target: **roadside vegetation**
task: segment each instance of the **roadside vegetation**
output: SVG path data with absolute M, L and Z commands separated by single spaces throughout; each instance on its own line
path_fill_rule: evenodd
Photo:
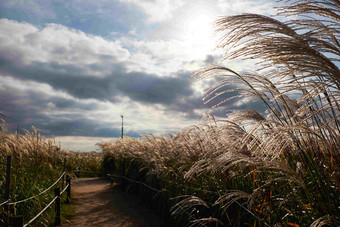
M 25 134 L 21 134 L 12 132 L 8 129 L 4 120 L 1 119 L 0 132 L 0 204 L 4 202 L 6 175 L 6 159 L 9 154 L 12 158 L 11 172 L 10 201 L 11 203 L 25 199 L 33 196 L 35 198 L 24 202 L 10 205 L 9 216 L 20 215 L 24 215 L 24 223 L 27 222 L 42 210 L 54 197 L 54 187 L 62 187 L 62 182 L 57 184 L 44 194 L 38 196 L 38 194 L 48 188 L 63 174 L 64 160 L 66 157 L 66 173 L 73 178 L 77 176 L 97 176 L 101 170 L 101 155 L 95 152 L 83 153 L 72 152 L 63 150 L 50 139 L 46 139 L 40 135 L 33 126 L 33 132 L 24 130 Z M 46 226 L 52 221 L 54 221 L 54 208 L 52 207 L 42 216 L 37 219 L 31 226 Z M 3 225 L 4 206 L 0 206 L 0 226 Z
M 242 226 L 340 226 L 340 117 L 340 72 L 339 68 L 340 50 L 339 38 L 340 4 L 338 0 L 289 0 L 278 10 L 280 20 L 261 15 L 247 14 L 220 18 L 216 23 L 216 31 L 222 37 L 217 47 L 225 50 L 224 62 L 233 59 L 251 59 L 257 64 L 255 72 L 237 72 L 224 66 L 213 65 L 195 72 L 193 77 L 202 80 L 217 81 L 207 92 L 204 100 L 218 102 L 217 106 L 237 98 L 244 102 L 261 101 L 265 108 L 265 112 L 258 112 L 252 109 L 239 110 L 227 115 L 226 119 L 216 120 L 210 115 L 204 116 L 200 125 L 193 126 L 173 135 L 162 137 L 147 136 L 140 140 L 129 138 L 120 139 L 112 143 L 103 143 L 99 144 L 104 153 L 103 167 L 105 172 L 112 173 L 122 188 L 136 194 L 160 211 L 163 216 L 179 226 L 234 226 L 238 224 Z

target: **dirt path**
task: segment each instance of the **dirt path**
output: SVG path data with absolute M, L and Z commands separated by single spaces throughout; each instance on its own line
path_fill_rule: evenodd
M 156 227 L 161 226 L 161 221 L 146 208 L 141 205 L 136 198 L 111 186 L 110 187 L 110 182 L 104 179 L 94 178 L 81 178 L 83 179 L 73 180 L 72 184 L 73 202 L 75 205 L 75 217 L 69 221 L 71 223 L 66 223 L 62 226 L 83 226 L 81 227 L 92 226 L 100 227 L 104 226 L 117 227 Z

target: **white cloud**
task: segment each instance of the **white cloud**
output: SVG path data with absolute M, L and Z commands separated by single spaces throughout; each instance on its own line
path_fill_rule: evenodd
M 17 96 L 21 96 L 23 98 L 30 92 L 34 92 L 39 94 L 43 94 L 42 98 L 46 99 L 54 97 L 62 98 L 65 99 L 76 100 L 75 98 L 65 92 L 54 90 L 50 85 L 37 82 L 33 81 L 28 81 L 22 82 L 22 81 L 6 75 L 0 74 L 1 80 L 0 89 L 0 93 L 5 91 L 8 90 L 14 90 L 13 95 Z
M 208 54 L 218 53 L 213 51 L 214 42 L 199 42 L 197 43 L 186 40 L 173 39 L 167 40 L 138 40 L 122 39 L 122 43 L 136 50 L 130 55 L 132 56 L 123 63 L 128 71 L 136 71 L 145 72 L 162 76 L 176 75 L 175 73 L 180 70 L 193 72 L 198 69 L 207 65 L 204 62 Z
M 39 96 L 40 100 L 43 100 L 48 104 L 39 110 L 40 114 L 48 117 L 52 117 L 55 119 L 65 119 L 64 115 L 78 115 L 84 117 L 91 112 L 85 112 L 79 109 L 75 106 L 71 106 L 68 108 L 61 109 L 57 107 L 54 103 L 48 101 L 56 98 L 62 100 L 77 103 L 80 105 L 99 105 L 105 102 L 100 102 L 94 99 L 78 99 L 72 96 L 65 91 L 57 90 L 50 85 L 29 80 L 30 81 L 22 81 L 9 76 L 0 75 L 2 83 L 0 85 L 0 95 L 6 95 L 8 91 L 11 91 L 11 95 L 18 99 L 14 102 L 19 102 L 28 104 L 32 102 L 32 94 L 38 96 Z M 95 115 L 97 114 L 96 111 L 90 111 Z
M 123 61 L 129 58 L 130 54 L 128 50 L 122 48 L 119 41 L 108 41 L 99 36 L 88 35 L 78 30 L 70 29 L 64 26 L 55 24 L 49 24 L 45 27 L 41 29 L 27 23 L 22 23 L 6 19 L 0 19 L 0 30 L 2 31 L 0 34 L 0 51 L 4 52 L 9 51 L 11 52 L 12 60 L 21 59 L 25 64 L 29 64 L 32 62 L 56 62 L 60 64 L 73 64 L 79 66 L 93 64 L 102 64 L 106 62 L 115 63 Z
M 171 3 L 165 1 L 164 9 L 172 13 L 165 14 L 156 8 L 163 6 L 160 1 L 148 1 L 124 0 L 126 2 L 137 5 L 150 17 L 152 22 L 158 21 L 158 27 L 154 30 L 143 40 L 136 40 L 128 38 L 122 38 L 121 41 L 124 45 L 135 51 L 128 60 L 124 62 L 125 67 L 130 71 L 142 71 L 155 74 L 162 76 L 171 74 L 179 70 L 194 71 L 207 65 L 204 61 L 207 55 L 223 55 L 223 50 L 214 50 L 217 43 L 218 37 L 213 37 L 213 22 L 220 16 L 224 16 L 245 13 L 245 12 L 252 13 L 269 14 L 274 12 L 272 2 L 259 0 L 242 0 L 238 1 L 228 0 L 216 0 L 204 1 L 196 0 L 178 1 Z M 163 18 L 154 18 L 156 15 L 163 15 Z M 173 4 L 173 7 L 168 7 L 167 4 Z
M 107 75 L 118 76 L 114 70 L 114 63 L 128 72 L 134 71 L 162 76 L 182 76 L 180 71 L 191 72 L 209 64 L 206 60 L 207 55 L 222 56 L 221 52 L 213 52 L 216 42 L 211 36 L 211 22 L 219 16 L 236 14 L 247 12 L 268 14 L 273 12 L 272 2 L 244 0 L 150 0 L 120 0 L 120 1 L 138 6 L 148 17 L 149 24 L 144 26 L 148 29 L 144 37 L 135 40 L 130 37 L 138 37 L 138 27 L 134 28 L 128 33 L 113 34 L 112 37 L 125 37 L 110 41 L 99 36 L 90 35 L 78 30 L 57 24 L 49 24 L 39 27 L 27 23 L 4 19 L 0 19 L 0 56 L 11 63 L 31 65 L 35 62 L 48 64 L 54 62 L 66 67 L 59 67 L 55 70 L 69 70 L 85 70 L 79 73 L 79 81 L 82 76 L 103 76 Z M 60 88 L 54 88 L 46 84 L 29 81 L 23 81 L 0 75 L 2 82 L 0 86 L 0 92 L 11 91 L 11 95 L 21 96 L 19 100 L 25 103 L 30 97 L 26 94 L 40 95 L 46 106 L 39 113 L 52 119 L 66 119 L 71 122 L 76 118 L 89 121 L 102 126 L 103 130 L 120 128 L 120 113 L 124 114 L 126 132 L 137 133 L 145 133 L 145 130 L 152 130 L 157 135 L 179 130 L 184 127 L 194 124 L 196 119 L 188 120 L 188 114 L 198 114 L 206 108 L 193 106 L 198 104 L 198 98 L 209 85 L 206 80 L 194 84 L 192 97 L 179 97 L 174 104 L 148 104 L 130 99 L 124 94 L 120 93 L 115 98 L 114 103 L 100 99 L 76 98 Z M 85 137 L 57 137 L 60 142 L 71 150 L 95 150 L 94 144 L 104 139 Z M 76 103 L 66 107 L 59 107 L 52 101 L 55 97 Z M 237 71 L 242 71 L 247 65 L 232 61 L 227 64 Z M 80 107 L 76 104 L 85 104 L 97 107 L 93 109 Z M 196 104 L 188 105 L 188 100 L 194 100 Z M 38 10 L 37 6 L 31 7 Z M 102 135 L 111 135 L 107 133 Z
M 197 64 L 188 64 L 188 62 L 204 60 L 207 54 L 211 52 L 213 42 L 191 42 L 187 40 L 176 39 L 164 40 L 160 39 L 154 40 L 140 40 L 123 38 L 113 41 L 106 40 L 99 36 L 88 35 L 78 30 L 68 28 L 64 26 L 55 24 L 49 24 L 43 28 L 39 28 L 30 24 L 18 22 L 6 19 L 0 19 L 0 28 L 3 32 L 0 35 L 0 51 L 7 60 L 29 64 L 33 62 L 38 62 L 42 63 L 55 62 L 62 65 L 73 65 L 83 69 L 89 75 L 101 76 L 109 74 L 112 72 L 113 63 L 120 63 L 125 66 L 128 72 L 134 71 L 159 75 L 161 76 L 170 75 L 181 70 L 195 70 L 203 65 Z M 131 54 L 124 46 L 127 46 L 134 50 Z M 94 68 L 88 66 L 91 65 L 98 66 Z
M 0 34 L 0 51 L 3 58 L 14 56 L 10 60 L 17 63 L 19 62 L 30 65 L 34 62 L 47 63 L 56 62 L 62 65 L 82 67 L 87 71 L 83 72 L 91 76 L 95 73 L 90 65 L 95 65 L 99 74 L 114 73 L 110 68 L 111 63 L 119 63 L 124 65 L 128 71 L 136 71 L 158 75 L 171 75 L 178 76 L 178 71 L 183 68 L 184 62 L 191 60 L 190 49 L 178 40 L 162 41 L 152 41 L 123 40 L 111 42 L 97 36 L 91 36 L 79 31 L 60 25 L 50 24 L 42 29 L 27 23 L 21 23 L 3 18 L 0 22 L 0 29 L 5 32 Z M 31 92 L 38 94 L 46 100 L 56 97 L 80 103 L 92 101 L 99 108 L 88 112 L 70 108 L 61 109 L 49 102 L 46 108 L 40 113 L 57 119 L 65 118 L 65 115 L 76 115 L 91 120 L 100 120 L 100 122 L 112 122 L 112 126 L 119 127 L 119 118 L 114 117 L 123 112 L 131 123 L 130 129 L 136 131 L 144 130 L 147 121 L 147 128 L 157 130 L 161 133 L 166 133 L 164 122 L 167 122 L 167 128 L 176 129 L 188 124 L 184 122 L 184 113 L 177 114 L 166 112 L 166 107 L 161 105 L 145 105 L 125 97 L 114 97 L 121 100 L 114 103 L 96 100 L 78 99 L 64 91 L 54 88 L 47 84 L 30 81 L 22 81 L 8 77 L 4 80 L 6 75 L 2 75 L 3 82 L 0 89 L 6 85 L 6 90 L 20 91 L 23 97 Z M 127 43 L 137 51 L 130 54 L 122 45 Z M 203 52 L 195 57 L 204 58 Z M 113 57 L 107 60 L 101 56 Z M 79 80 L 85 75 L 79 73 Z

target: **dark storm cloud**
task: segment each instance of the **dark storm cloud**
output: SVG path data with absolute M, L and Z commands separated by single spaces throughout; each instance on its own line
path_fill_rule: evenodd
M 56 97 L 50 98 L 46 98 L 44 94 L 30 91 L 24 92 L 7 88 L 7 89 L 0 91 L 0 113 L 4 114 L 3 118 L 10 127 L 11 130 L 15 130 L 17 126 L 30 130 L 33 125 L 42 130 L 41 132 L 45 135 L 67 135 L 71 134 L 81 135 L 81 133 L 96 134 L 100 134 L 100 131 L 96 131 L 94 126 L 98 127 L 98 123 L 89 121 L 85 119 L 81 119 L 81 115 L 72 115 L 68 116 L 59 114 L 56 119 L 53 113 L 60 110 L 75 109 L 81 112 L 89 111 L 98 107 L 94 104 L 85 104 L 76 102 L 76 101 L 64 99 Z M 50 106 L 48 105 L 52 103 L 56 106 L 51 109 L 51 113 L 49 113 Z M 67 119 L 77 119 L 71 121 Z M 71 129 L 67 127 L 73 127 Z
M 81 103 L 71 100 L 59 98 L 54 97 L 54 98 L 49 99 L 49 102 L 53 103 L 56 107 L 56 108 L 60 109 L 64 109 L 73 108 L 80 109 L 85 111 L 89 111 L 97 109 L 98 107 L 92 103 L 93 104 L 85 104 Z
M 19 61 L 7 60 L 7 56 L 0 55 L 0 74 L 9 75 L 23 83 L 30 81 L 47 84 L 56 90 L 64 91 L 79 99 L 94 99 L 102 101 L 108 101 L 119 104 L 117 96 L 126 96 L 135 101 L 150 104 L 162 104 L 166 110 L 174 113 L 182 112 L 187 119 L 196 120 L 203 113 L 219 102 L 239 93 L 235 92 L 222 95 L 205 105 L 202 100 L 203 96 L 195 96 L 191 84 L 196 81 L 189 78 L 190 73 L 178 73 L 176 77 L 159 77 L 155 75 L 137 72 L 128 72 L 122 67 L 118 65 L 112 65 L 112 72 L 102 77 L 90 75 L 82 68 L 72 65 L 63 65 L 56 63 L 33 63 L 29 65 L 24 65 Z M 92 136 L 107 137 L 120 136 L 120 128 L 115 129 L 87 119 L 77 115 L 52 117 L 46 115 L 42 112 L 49 108 L 48 104 L 53 104 L 57 111 L 75 109 L 81 112 L 95 110 L 98 106 L 85 104 L 74 100 L 57 97 L 47 97 L 34 91 L 20 96 L 17 91 L 6 90 L 1 96 L 1 112 L 7 116 L 5 120 L 12 126 L 12 131 L 18 125 L 23 128 L 31 128 L 31 124 L 44 130 L 41 132 L 46 135 Z M 228 111 L 235 109 L 250 108 L 263 112 L 264 108 L 261 102 L 252 102 L 235 107 L 236 99 L 228 102 L 221 108 L 213 109 L 212 113 L 218 117 L 225 117 Z M 232 84 L 215 92 L 234 88 Z M 139 132 L 131 132 L 131 136 L 139 136 Z M 217 81 L 206 81 L 211 86 Z M 92 70 L 95 65 L 90 65 Z
M 187 119 L 197 120 L 200 115 L 222 100 L 238 94 L 235 92 L 226 94 L 207 104 L 203 104 L 202 97 L 193 95 L 191 84 L 195 80 L 189 79 L 186 73 L 179 74 L 175 77 L 158 77 L 154 75 L 134 72 L 128 73 L 119 66 L 115 66 L 115 72 L 104 77 L 98 77 L 87 75 L 83 69 L 69 65 L 59 65 L 55 63 L 35 63 L 27 66 L 0 59 L 0 73 L 10 75 L 22 83 L 33 81 L 48 84 L 55 89 L 64 91 L 80 99 L 93 99 L 115 101 L 115 96 L 124 95 L 136 101 L 151 104 L 161 104 L 165 106 L 165 110 L 174 113 L 182 112 Z M 81 113 L 90 112 L 99 108 L 94 102 L 87 104 L 74 99 L 59 97 L 55 94 L 47 97 L 43 89 L 37 90 L 23 91 L 18 88 L 14 89 L 9 85 L 0 89 L 0 113 L 5 115 L 4 119 L 11 126 L 11 130 L 16 130 L 17 125 L 28 130 L 33 124 L 44 136 L 80 136 L 103 137 L 119 137 L 121 132 L 120 127 L 109 126 L 104 122 L 88 119 Z M 253 108 L 263 113 L 264 106 L 259 101 L 235 106 L 236 100 L 232 100 L 222 107 L 213 109 L 212 113 L 217 117 L 225 117 L 231 109 Z M 145 132 L 129 131 L 126 136 L 137 137 Z M 210 86 L 217 81 L 208 81 Z M 233 89 L 233 85 L 223 89 Z M 65 111 L 71 112 L 66 115 Z
M 35 127 L 49 130 L 50 134 L 52 131 L 54 136 L 78 136 L 99 137 L 119 137 L 121 132 L 119 127 L 117 128 L 102 128 L 107 126 L 103 123 L 96 121 L 83 118 L 78 119 L 76 118 L 80 116 L 73 116 L 72 120 L 55 120 L 49 119 L 53 121 L 46 124 L 40 124 L 35 126 Z
M 176 102 L 175 104 L 167 106 L 167 111 L 177 112 L 181 112 L 186 114 L 184 116 L 188 119 L 192 119 L 196 120 L 200 117 L 200 113 L 195 112 L 195 110 L 199 110 L 199 112 L 204 112 L 204 109 L 208 109 L 210 108 L 209 105 L 204 104 L 204 103 L 201 96 L 195 97 L 197 96 L 192 96 L 188 97 L 183 97 L 183 99 Z
M 73 116 L 72 121 L 71 119 L 67 120 L 63 120 L 45 119 L 49 121 L 47 122 L 45 121 L 38 124 L 34 125 L 39 131 L 41 133 L 46 136 L 75 136 L 96 137 L 110 137 L 115 138 L 121 136 L 121 128 L 112 126 L 113 127 L 108 127 L 107 123 L 99 122 L 94 120 L 90 120 L 85 118 L 76 118 L 80 116 Z M 134 137 L 138 137 L 141 133 L 139 133 L 134 131 L 125 132 L 126 136 Z
M 231 91 L 233 92 L 224 93 L 218 96 L 206 104 L 210 107 L 218 106 L 215 108 L 213 108 L 211 112 L 214 116 L 223 118 L 230 113 L 235 110 L 242 110 L 253 109 L 258 112 L 264 113 L 266 109 L 265 105 L 262 100 L 257 99 L 253 99 L 242 102 L 239 102 L 246 96 L 239 96 L 242 94 L 238 91 Z M 212 93 L 206 100 L 208 100 L 216 94 L 229 90 L 237 89 L 240 84 L 228 84 L 215 91 L 213 95 Z M 209 82 L 209 87 L 215 86 L 220 81 L 224 78 L 216 78 Z M 233 97 L 238 97 L 227 101 L 225 103 L 224 101 Z M 224 103 L 219 106 L 218 104 L 222 102 Z M 248 89 L 245 86 L 244 89 Z
M 260 100 L 254 100 L 239 104 L 240 98 L 233 99 L 229 100 L 221 105 L 214 108 L 214 106 L 225 100 L 235 96 L 241 95 L 238 91 L 234 91 L 229 93 L 225 93 L 213 99 L 207 103 L 203 102 L 204 95 L 200 96 L 189 96 L 183 97 L 182 101 L 178 101 L 174 104 L 167 107 L 169 111 L 170 110 L 176 112 L 184 112 L 187 119 L 197 119 L 205 112 L 209 112 L 217 117 L 224 118 L 230 113 L 234 110 L 253 109 L 263 114 L 266 109 L 264 103 Z M 217 90 L 211 95 L 206 98 L 206 101 L 213 97 L 216 93 L 220 93 L 227 90 L 236 88 L 236 85 L 227 85 Z M 214 86 L 221 78 L 215 78 L 207 81 L 209 87 Z
M 179 96 L 190 96 L 193 92 L 190 86 L 191 81 L 188 80 L 188 75 L 183 74 L 176 77 L 159 77 L 155 75 L 137 72 L 131 72 L 127 73 L 121 66 L 115 65 L 112 73 L 103 77 L 88 75 L 86 70 L 73 65 L 61 65 L 57 63 L 39 63 L 35 62 L 30 65 L 25 65 L 6 60 L 4 57 L 0 56 L 0 71 L 2 74 L 9 75 L 21 80 L 31 80 L 42 83 L 48 84 L 55 89 L 65 91 L 75 97 L 82 99 L 89 99 L 108 100 L 114 103 L 116 95 L 121 95 L 126 96 L 133 100 L 146 103 L 156 104 L 162 104 L 166 105 L 174 103 Z
M 224 118 L 234 111 L 235 110 L 245 110 L 252 109 L 258 112 L 263 114 L 265 112 L 266 108 L 264 104 L 261 100 L 255 100 L 255 101 L 244 103 L 246 104 L 238 105 L 232 105 L 228 106 L 228 105 L 221 106 L 217 108 L 212 109 L 211 115 L 212 113 L 215 117 Z
M 209 111 L 213 106 L 217 104 L 223 100 L 227 99 L 235 95 L 238 95 L 238 92 L 234 91 L 234 92 L 223 94 L 219 96 L 207 103 L 204 103 L 203 99 L 205 96 L 202 92 L 202 96 L 195 95 L 183 97 L 183 99 L 179 100 L 174 104 L 168 106 L 168 109 L 177 112 L 181 112 L 185 113 L 187 119 L 198 119 L 202 113 Z M 204 82 L 208 83 L 208 87 L 212 87 L 218 82 L 218 78 L 213 78 Z M 225 109 L 231 108 L 235 104 L 237 100 L 231 100 L 222 106 Z M 214 92 L 214 94 L 230 89 L 234 89 L 236 86 L 228 85 Z M 194 84 L 195 80 L 191 79 Z M 213 96 L 209 96 L 208 99 L 212 97 Z
M 181 75 L 178 77 L 158 77 L 154 75 L 139 73 L 130 73 L 125 76 L 123 76 L 116 80 L 117 84 L 116 85 L 121 92 L 129 97 L 133 100 L 144 102 L 161 104 L 168 105 L 176 102 L 176 99 L 181 96 L 190 96 L 193 92 L 190 86 L 190 82 L 188 79 L 188 75 Z
M 91 110 L 98 107 L 92 103 L 90 104 L 84 104 L 75 102 L 75 101 L 58 98 L 44 99 L 42 94 L 31 92 L 14 95 L 9 94 L 5 91 L 0 93 L 0 113 L 4 114 L 3 118 L 10 127 L 10 130 L 15 131 L 19 127 L 21 133 L 23 133 L 22 129 L 26 129 L 32 132 L 32 126 L 36 127 L 40 133 L 46 136 L 79 136 L 102 137 L 119 137 L 121 134 L 121 127 L 108 127 L 107 123 L 88 119 L 79 114 L 59 114 L 56 116 L 44 113 L 48 107 L 48 103 L 54 103 L 56 107 L 52 112 L 60 110 L 73 109 L 78 109 L 78 112 L 82 112 Z M 142 132 L 130 131 L 125 134 L 132 137 L 137 137 Z
M 71 65 L 60 65 L 56 63 L 33 63 L 29 65 L 22 64 L 20 60 L 6 60 L 6 56 L 0 55 L 0 75 L 7 76 L 6 82 L 0 91 L 0 113 L 6 114 L 4 118 L 13 131 L 18 127 L 30 130 L 33 124 L 44 136 L 82 136 L 105 137 L 119 137 L 121 132 L 121 128 L 108 127 L 107 123 L 88 119 L 82 114 L 101 108 L 94 104 L 95 100 L 108 101 L 120 105 L 116 99 L 117 95 L 126 96 L 135 101 L 150 104 L 161 104 L 165 106 L 175 105 L 181 97 L 189 97 L 193 92 L 190 85 L 192 81 L 188 79 L 188 75 L 184 73 L 178 74 L 177 77 L 157 77 L 156 75 L 133 72 L 127 73 L 123 68 L 118 65 L 114 65 L 112 73 L 102 77 L 88 75 L 84 69 Z M 91 104 L 85 104 L 73 98 L 66 98 L 60 97 L 55 93 L 50 94 L 51 91 L 45 91 L 46 86 L 39 89 L 30 88 L 28 91 L 19 87 L 13 86 L 14 83 L 29 85 L 30 81 L 36 82 L 31 86 L 39 86 L 41 83 L 50 85 L 55 90 L 61 90 L 81 100 L 90 99 L 95 99 Z M 126 136 L 136 137 L 146 132 L 128 131 Z M 9 80 L 10 76 L 14 79 Z M 147 131 L 153 131 L 146 128 Z

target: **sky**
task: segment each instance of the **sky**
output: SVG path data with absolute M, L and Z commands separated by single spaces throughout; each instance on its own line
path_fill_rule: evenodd
M 120 114 L 124 114 L 124 136 L 137 137 L 143 134 L 151 133 L 157 136 L 177 132 L 188 126 L 198 124 L 200 115 L 210 113 L 223 118 L 230 109 L 247 108 L 256 108 L 257 103 L 246 103 L 239 100 L 234 100 L 212 110 L 213 103 L 204 104 L 202 100 L 205 90 L 211 86 L 212 81 L 198 81 L 189 77 L 198 69 L 214 64 L 222 64 L 223 50 L 215 50 L 217 37 L 213 35 L 213 22 L 221 16 L 235 15 L 243 13 L 274 14 L 275 1 L 255 0 L 94 0 L 1 0 L 0 7 L 0 111 L 11 130 L 22 129 L 30 129 L 34 125 L 41 134 L 48 138 L 53 138 L 65 149 L 77 151 L 90 151 L 99 149 L 94 145 L 98 142 L 111 141 L 121 136 L 121 119 Z M 224 64 L 237 71 L 251 69 L 251 65 L 241 61 L 231 61 Z

